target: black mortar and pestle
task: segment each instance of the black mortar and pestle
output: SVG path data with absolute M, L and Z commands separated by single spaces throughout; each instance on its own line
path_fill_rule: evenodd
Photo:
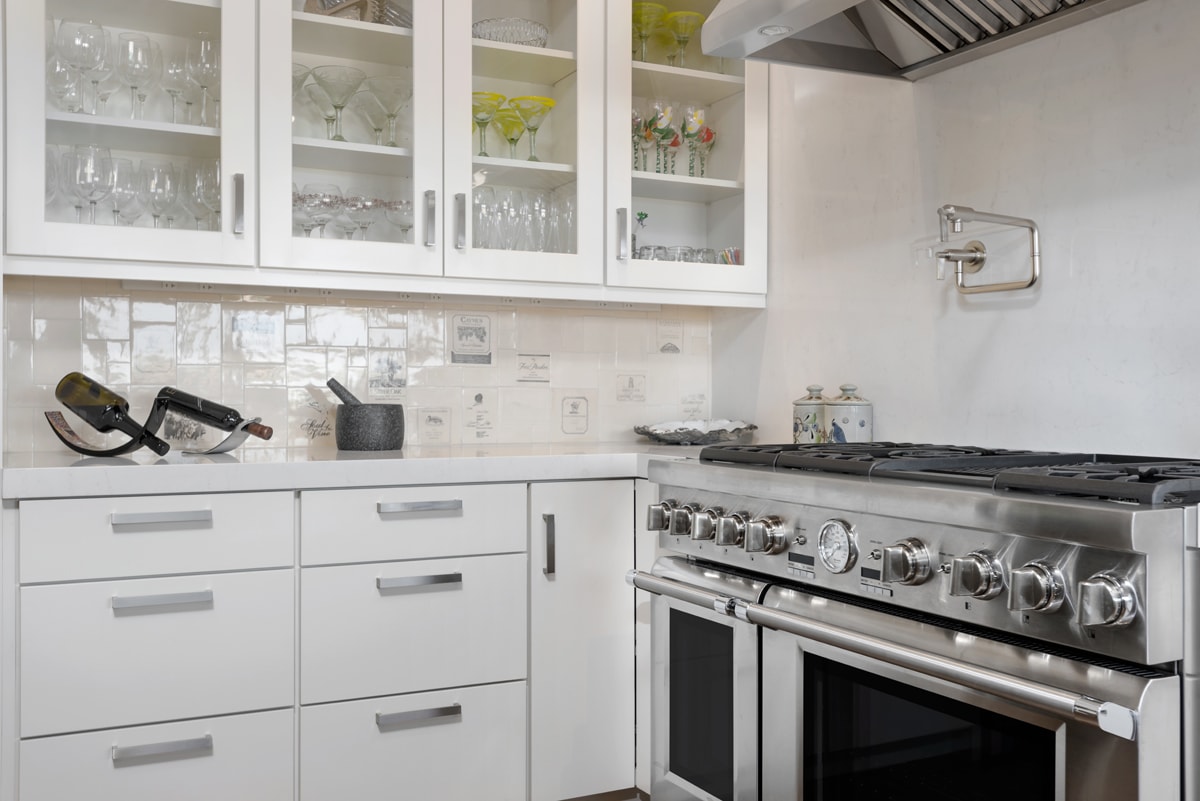
M 326 385 L 343 403 L 336 408 L 335 431 L 335 440 L 339 450 L 363 451 L 368 450 L 398 450 L 403 446 L 405 426 L 403 405 L 399 404 L 381 403 L 363 403 L 336 379 L 330 378 Z

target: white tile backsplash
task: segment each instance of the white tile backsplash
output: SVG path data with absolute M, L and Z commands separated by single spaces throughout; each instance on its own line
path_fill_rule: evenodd
M 499 443 L 635 441 L 634 425 L 710 414 L 709 311 L 682 307 L 613 312 L 572 308 L 352 301 L 260 295 L 173 293 L 126 288 L 117 281 L 5 278 L 5 447 L 9 450 L 61 450 L 45 422 L 42 412 L 61 408 L 52 393 L 61 376 L 78 369 L 130 399 L 133 416 L 144 418 L 158 389 L 170 385 L 236 408 L 247 417 L 259 417 L 277 431 L 271 442 L 250 439 L 242 450 L 280 446 L 334 448 L 335 400 L 324 384 L 334 376 L 363 400 L 404 403 L 407 413 L 406 442 Z M 447 322 L 459 315 L 486 317 L 491 329 L 490 356 L 481 363 L 452 363 Z M 187 446 L 215 444 L 223 434 L 195 431 L 183 421 L 174 421 L 163 433 L 200 438 Z M 549 370 L 521 370 L 521 353 L 545 356 Z M 679 351 L 661 351 L 661 330 L 675 333 Z M 82 426 L 85 438 L 99 442 L 100 436 Z M 619 375 L 636 386 L 619 389 Z

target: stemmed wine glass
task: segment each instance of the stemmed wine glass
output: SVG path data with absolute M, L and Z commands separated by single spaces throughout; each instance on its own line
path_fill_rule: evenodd
M 520 116 L 529 132 L 530 150 L 529 161 L 540 161 L 536 153 L 536 135 L 545 118 L 556 105 L 556 101 L 550 98 L 537 96 L 523 96 L 509 99 L 509 104 Z
M 700 27 L 705 19 L 705 15 L 692 11 L 678 11 L 669 13 L 663 18 L 663 22 L 667 29 L 671 31 L 679 45 L 677 67 L 685 68 L 685 52 L 690 39 Z
M 334 65 L 315 66 L 311 73 L 314 80 L 328 95 L 335 112 L 334 135 L 330 138 L 335 141 L 346 141 L 342 131 L 342 112 L 350 97 L 355 93 L 366 77 L 363 71 L 353 67 Z
M 488 157 L 486 150 L 486 132 L 493 117 L 506 100 L 505 96 L 494 92 L 477 91 L 472 93 L 472 118 L 479 130 L 480 149 L 477 155 L 481 157 Z
M 510 158 L 517 158 L 516 148 L 519 141 L 526 131 L 525 123 L 514 108 L 502 108 L 497 111 L 492 119 L 491 124 L 496 130 L 510 145 Z
M 112 159 L 108 148 L 96 145 L 85 144 L 73 146 L 64 159 L 64 182 L 75 198 L 90 205 L 89 223 L 95 224 L 96 203 L 108 197 L 111 191 L 112 181 Z M 78 223 L 81 216 L 81 205 L 76 205 Z
M 142 119 L 142 107 L 138 101 L 139 95 L 144 98 L 144 86 L 151 81 L 154 65 L 154 48 L 148 36 L 137 32 L 122 32 L 118 37 L 116 71 L 123 84 L 130 88 L 131 119 Z
M 158 229 L 160 217 L 175 203 L 179 189 L 179 175 L 173 163 L 165 161 L 141 160 L 141 171 L 142 186 L 153 221 L 153 227 Z
M 409 233 L 415 223 L 414 208 L 411 200 L 404 199 L 387 202 L 384 207 L 385 216 L 390 223 L 400 228 L 403 242 L 408 242 Z
M 341 208 L 341 190 L 337 185 L 326 183 L 306 183 L 301 191 L 303 206 L 311 219 L 320 230 L 323 238 L 325 226 Z
M 374 144 L 378 146 L 383 145 L 383 128 L 389 124 L 389 115 L 372 92 L 365 90 L 359 90 L 351 97 L 347 105 L 362 117 L 374 134 Z
M 178 123 L 178 102 L 195 83 L 188 71 L 186 57 L 175 56 L 165 60 L 163 68 L 162 87 L 171 99 L 171 123 Z M 183 122 L 191 124 L 190 117 Z
M 411 100 L 413 92 L 412 84 L 399 76 L 377 76 L 368 79 L 363 83 L 367 90 L 377 99 L 384 109 L 387 117 L 389 128 L 389 136 L 386 145 L 392 147 L 398 147 L 396 131 L 398 115 Z
M 292 188 L 292 215 L 294 224 L 298 226 L 303 230 L 305 237 L 310 237 L 315 225 L 304 206 L 303 196 L 297 186 L 293 181 Z
M 209 230 L 220 230 L 220 208 L 221 194 L 219 162 L 215 159 L 196 159 L 188 162 L 180 195 L 189 212 L 195 217 L 198 230 L 202 220 L 212 218 L 213 222 L 209 223 Z
M 666 6 L 658 3 L 648 2 L 634 2 L 632 6 L 632 18 L 633 32 L 639 43 L 641 61 L 646 62 L 646 48 L 648 39 L 661 22 L 668 10 Z
M 140 184 L 140 177 L 131 160 L 126 158 L 112 158 L 112 183 L 111 192 L 113 224 L 133 225 L 145 212 L 145 201 Z
M 209 122 L 207 106 L 209 89 L 219 83 L 221 71 L 219 42 L 211 33 L 201 32 L 188 42 L 186 56 L 186 64 L 189 75 L 201 89 L 200 108 L 200 126 L 208 126 Z
M 354 222 L 361 233 L 361 239 L 366 241 L 368 229 L 375 220 L 376 213 L 380 205 L 380 201 L 374 198 L 373 194 L 360 189 L 353 188 L 348 190 L 343 200 L 343 210 L 347 217 Z
M 81 82 L 86 79 L 96 87 L 103 76 L 98 72 L 106 61 L 108 34 L 102 26 L 90 20 L 85 21 L 65 19 L 59 24 L 55 39 L 55 47 L 60 58 L 76 71 Z M 93 91 L 90 113 L 95 114 L 95 96 Z
M 45 204 L 49 205 L 57 195 L 59 183 L 60 161 L 61 157 L 57 148 L 52 145 L 47 145 L 45 149 Z

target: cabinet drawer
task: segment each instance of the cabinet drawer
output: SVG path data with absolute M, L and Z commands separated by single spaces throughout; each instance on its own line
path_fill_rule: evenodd
M 301 708 L 300 801 L 337 801 L 379 798 L 434 799 L 488 799 L 492 801 L 515 801 L 526 798 L 526 717 L 524 681 Z
M 526 550 L 526 490 L 524 484 L 499 484 L 316 491 L 301 494 L 301 559 L 305 565 L 404 559 L 435 558 L 476 554 L 516 552 Z
M 527 611 L 527 558 L 524 553 L 492 556 L 301 569 L 301 702 L 314 703 L 526 678 Z
M 292 801 L 294 793 L 293 738 L 294 714 L 290 709 L 270 712 L 87 733 L 23 741 L 20 745 L 20 801 L 58 801 L 81 798 L 129 801 L 160 801 L 164 799 L 207 801 Z
M 291 706 L 294 702 L 294 570 L 286 570 L 27 587 L 20 590 L 21 735 L 25 737 Z
M 199 573 L 233 569 L 291 566 L 294 557 L 293 494 L 289 492 L 123 497 L 25 501 L 19 505 L 20 547 L 20 578 L 23 583 L 177 573 Z

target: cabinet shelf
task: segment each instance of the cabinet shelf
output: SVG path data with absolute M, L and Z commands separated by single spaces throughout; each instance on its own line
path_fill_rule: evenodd
M 577 176 L 575 165 L 547 162 L 532 162 L 513 159 L 475 157 L 472 162 L 476 174 L 484 174 L 489 184 L 503 186 L 517 186 L 545 190 L 553 190 L 575 181 Z
M 188 156 L 218 157 L 220 145 L 220 129 L 147 120 L 134 120 L 55 111 L 46 112 L 47 142 L 62 144 L 98 144 L 114 150 Z
M 632 183 L 633 196 L 654 199 L 708 203 L 741 195 L 745 189 L 742 182 L 719 179 L 660 174 L 634 171 Z
M 412 175 L 412 153 L 408 148 L 380 146 L 303 137 L 295 137 L 293 141 L 293 162 L 295 166 L 310 169 L 328 169 L 334 163 L 339 170 L 402 177 Z
M 575 55 L 568 51 L 540 48 L 475 39 L 473 43 L 473 72 L 477 75 L 540 84 L 553 85 L 577 71 Z
M 741 76 L 720 74 L 697 70 L 685 69 L 650 63 L 633 62 L 633 96 L 638 97 L 668 97 L 707 105 L 711 105 L 729 97 L 741 94 L 745 91 L 745 79 Z
M 413 56 L 413 29 L 370 23 L 302 12 L 293 12 L 293 48 L 294 52 L 407 67 L 411 67 Z
M 196 31 L 218 29 L 220 19 L 220 0 L 169 0 L 153 3 L 131 3 L 126 0 L 66 0 L 54 6 L 55 11 L 64 16 L 95 19 L 108 28 L 134 30 L 142 32 L 183 36 L 192 36 Z

